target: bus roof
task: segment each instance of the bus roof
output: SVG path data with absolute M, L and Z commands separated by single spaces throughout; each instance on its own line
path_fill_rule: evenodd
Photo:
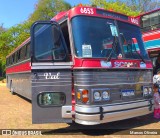
M 134 17 L 128 16 L 124 14 L 116 12 L 112 10 L 107 10 L 100 8 L 91 7 L 87 6 L 78 6 L 76 7 L 75 7 L 67 11 L 61 12 L 51 19 L 51 20 L 61 22 L 62 19 L 63 21 L 63 19 L 68 17 L 70 19 L 78 15 L 91 16 L 93 16 L 105 18 L 110 18 L 122 21 L 127 22 L 131 24 L 138 25 L 139 27 L 139 23 L 138 20 Z

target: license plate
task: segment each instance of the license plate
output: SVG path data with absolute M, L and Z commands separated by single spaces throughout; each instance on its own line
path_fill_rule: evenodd
M 122 92 L 122 94 L 123 97 L 134 96 L 135 95 L 135 91 L 134 90 L 130 90 L 126 89 L 128 90 L 124 90 L 120 91 Z

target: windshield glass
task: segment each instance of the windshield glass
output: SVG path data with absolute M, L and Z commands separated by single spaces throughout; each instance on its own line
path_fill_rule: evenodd
M 123 58 L 134 59 L 142 59 L 140 58 L 148 59 L 148 56 L 144 47 L 141 34 L 139 28 L 133 25 L 130 25 L 126 23 L 121 22 L 117 22 L 118 26 L 116 26 L 115 21 L 111 19 L 107 19 L 92 17 L 81 16 L 77 16 L 72 19 L 72 26 L 74 43 L 75 49 L 75 53 L 77 57 L 90 58 L 107 58 L 110 56 L 113 58 L 117 58 L 120 54 L 124 53 Z M 132 53 L 135 53 L 131 56 L 128 55 Z M 119 31 L 121 33 L 118 33 L 118 29 Z M 139 55 L 137 54 L 141 54 L 141 57 Z M 121 51 L 123 50 L 124 52 Z
M 118 36 L 117 29 L 115 25 L 114 20 L 108 19 L 97 18 L 89 17 L 84 17 L 80 16 L 82 17 L 77 17 L 73 18 L 72 22 L 73 30 L 73 35 L 74 39 L 75 49 L 76 56 L 80 57 L 99 58 L 104 57 L 108 57 L 110 53 L 112 50 L 112 44 L 113 44 L 115 40 L 114 38 L 117 36 Z M 116 53 L 120 53 L 120 47 L 118 41 L 117 41 L 115 50 L 111 53 L 113 54 L 112 57 L 116 57 Z
M 144 46 L 144 44 L 142 40 L 142 35 L 140 31 L 140 28 L 139 27 L 118 21 L 118 26 L 120 34 L 120 38 L 122 43 L 123 50 L 126 58 L 133 59 L 139 59 L 141 57 L 144 59 L 149 59 L 148 55 Z

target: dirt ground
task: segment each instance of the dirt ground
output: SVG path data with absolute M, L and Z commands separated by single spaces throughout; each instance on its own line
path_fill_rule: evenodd
M 8 130 L 12 129 L 12 133 L 14 129 L 15 130 L 20 129 L 24 132 L 24 131 L 28 131 L 32 129 L 40 130 L 42 134 L 46 137 L 52 137 L 54 136 L 59 137 L 63 137 L 65 136 L 69 138 L 70 137 L 102 137 L 112 138 L 117 137 L 122 137 L 126 138 L 135 136 L 129 134 L 132 130 L 136 131 L 135 129 L 139 129 L 137 131 L 143 131 L 143 132 L 149 129 L 149 133 L 151 131 L 155 131 L 159 133 L 160 136 L 160 120 L 158 120 L 153 118 L 153 114 L 151 114 L 144 116 L 125 120 L 119 121 L 114 122 L 106 124 L 93 126 L 71 125 L 65 124 L 66 123 L 46 124 L 32 124 L 31 102 L 17 95 L 11 95 L 11 94 L 7 88 L 5 83 L 0 83 L 0 131 L 4 130 Z M 147 137 L 157 137 L 157 135 L 142 135 L 140 136 Z M 34 138 L 37 137 L 45 137 L 43 136 L 34 136 Z M 7 137 L 5 136 L 1 136 L 0 134 L 0 137 Z M 23 137 L 21 136 L 15 136 L 18 137 Z M 9 137 L 8 135 L 7 138 Z

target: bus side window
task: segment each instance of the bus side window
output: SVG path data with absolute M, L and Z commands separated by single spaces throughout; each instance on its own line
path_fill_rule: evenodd
M 27 59 L 30 57 L 30 44 L 29 42 L 26 46 L 26 51 L 25 55 Z
M 9 65 L 11 65 L 11 55 L 9 58 Z
M 13 54 L 12 57 L 12 64 L 16 63 L 15 62 L 15 54 Z
M 18 51 L 16 51 L 15 56 L 15 61 L 17 64 L 18 60 Z
M 70 42 L 69 38 L 68 25 L 66 20 L 65 22 L 64 22 L 61 24 L 60 25 L 62 31 L 66 44 L 68 50 L 69 56 L 68 54 L 70 61 L 72 59 L 71 56 Z
M 21 49 L 20 48 L 17 52 L 17 60 L 19 63 L 20 59 L 20 55 L 21 51 L 20 53 Z
M 25 54 L 26 46 L 24 46 L 21 48 L 20 55 L 20 59 L 21 61 L 25 59 Z
M 7 65 L 8 67 L 9 65 L 9 56 L 6 61 Z

